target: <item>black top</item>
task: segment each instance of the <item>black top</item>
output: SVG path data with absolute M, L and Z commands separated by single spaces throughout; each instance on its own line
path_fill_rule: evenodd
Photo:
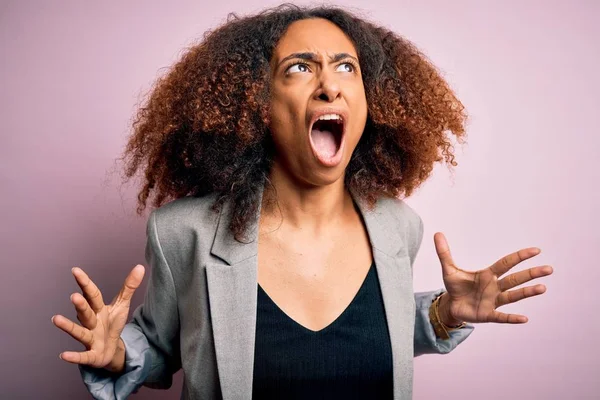
M 375 266 L 373 263 L 361 287 L 350 304 L 336 320 L 326 327 L 316 332 L 304 327 L 289 317 L 276 305 L 259 284 L 252 399 L 393 399 L 393 369 L 391 347 L 382 298 Z

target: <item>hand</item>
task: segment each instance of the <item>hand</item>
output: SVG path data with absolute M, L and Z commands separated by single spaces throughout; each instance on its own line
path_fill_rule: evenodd
M 145 270 L 142 265 L 136 265 L 127 277 L 121 290 L 109 305 L 105 305 L 100 291 L 84 271 L 76 267 L 71 270 L 83 293 L 75 293 L 71 295 L 71 301 L 77 310 L 77 317 L 81 325 L 76 324 L 62 315 L 56 315 L 52 317 L 53 324 L 73 337 L 86 347 L 86 351 L 80 352 L 68 351 L 61 353 L 59 357 L 63 360 L 72 363 L 107 369 L 114 372 L 120 372 L 124 366 L 124 346 L 120 336 L 127 320 L 132 296 L 143 280 Z
M 541 252 L 539 248 L 525 248 L 502 258 L 489 267 L 478 271 L 466 271 L 459 268 L 452 258 L 446 239 L 442 233 L 435 233 L 434 240 L 436 250 L 442 266 L 443 279 L 447 292 L 440 300 L 439 308 L 441 320 L 448 326 L 457 325 L 464 321 L 476 323 L 485 322 L 508 323 L 526 323 L 529 319 L 524 315 L 504 313 L 497 311 L 498 307 L 519 301 L 526 298 L 542 294 L 546 291 L 546 287 L 542 284 L 511 290 L 515 287 L 534 279 L 552 274 L 553 270 L 551 266 L 540 266 L 517 272 L 498 279 L 516 265 L 521 262 L 537 255 Z

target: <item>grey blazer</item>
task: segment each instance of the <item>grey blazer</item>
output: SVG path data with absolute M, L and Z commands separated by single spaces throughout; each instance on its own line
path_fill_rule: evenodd
M 146 259 L 150 268 L 148 285 L 143 304 L 137 308 L 122 334 L 126 349 L 126 368 L 120 376 L 110 375 L 103 370 L 80 367 L 83 381 L 95 399 L 123 399 L 143 385 L 155 388 L 169 388 L 172 383 L 172 375 L 181 368 L 185 371 L 181 399 L 251 399 L 252 389 L 257 297 L 257 215 L 250 225 L 250 242 L 245 244 L 236 241 L 228 229 L 231 209 L 227 202 L 218 214 L 210 210 L 216 196 L 211 195 L 200 198 L 188 197 L 176 200 L 155 210 L 150 214 L 147 225 Z M 412 283 L 412 266 L 422 240 L 423 226 L 421 218 L 402 200 L 381 198 L 370 212 L 363 203 L 353 196 L 363 216 L 370 240 L 384 303 L 392 350 L 394 399 L 412 399 L 413 357 L 427 353 L 449 353 L 473 331 L 472 324 L 453 332 L 448 340 L 437 340 L 427 316 L 432 299 L 443 290 L 414 293 Z

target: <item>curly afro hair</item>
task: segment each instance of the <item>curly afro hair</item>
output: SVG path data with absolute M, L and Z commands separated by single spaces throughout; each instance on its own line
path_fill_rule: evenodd
M 343 9 L 324 6 L 311 8 L 284 4 L 251 16 L 241 17 L 230 14 L 226 23 L 214 30 L 206 32 L 200 42 L 189 48 L 164 76 L 158 79 L 134 118 L 133 131 L 122 157 L 125 162 L 124 176 L 127 181 L 140 171 L 144 173 L 143 186 L 138 195 L 137 213 L 141 215 L 149 200 L 155 208 L 180 197 L 217 194 L 214 210 L 218 210 L 226 199 L 234 202 L 230 228 L 237 239 L 243 236 L 249 220 L 258 209 L 260 191 L 267 182 L 275 150 L 269 130 L 269 99 L 270 61 L 275 47 L 290 24 L 301 19 L 324 18 L 336 24 L 354 43 L 360 61 L 368 108 L 366 127 L 345 172 L 345 184 L 372 207 L 380 196 L 407 197 L 430 176 L 436 162 L 443 161 L 456 167 L 450 133 L 461 143 L 465 134 L 466 113 L 462 104 L 433 65 L 412 43 L 391 31 L 367 21 Z

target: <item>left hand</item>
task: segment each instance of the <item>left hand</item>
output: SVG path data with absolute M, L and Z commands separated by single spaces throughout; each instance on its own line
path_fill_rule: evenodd
M 443 279 L 447 292 L 440 300 L 439 309 L 441 320 L 448 326 L 457 325 L 464 321 L 476 323 L 486 322 L 507 323 L 525 323 L 529 320 L 525 315 L 503 313 L 496 310 L 501 306 L 519 301 L 526 298 L 542 294 L 546 291 L 545 285 L 539 284 L 513 290 L 513 288 L 534 279 L 552 274 L 553 270 L 551 266 L 540 266 L 513 273 L 500 279 L 507 272 L 517 264 L 539 254 L 541 250 L 535 247 L 523 249 L 502 258 L 489 267 L 478 271 L 466 271 L 458 267 L 452 258 L 446 239 L 442 233 L 435 233 L 434 240 L 436 250 L 442 266 Z

